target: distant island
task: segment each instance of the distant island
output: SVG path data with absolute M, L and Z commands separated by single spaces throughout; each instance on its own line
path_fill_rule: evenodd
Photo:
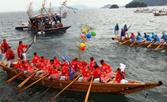
M 111 9 L 115 8 L 119 8 L 120 7 L 116 4 L 110 5 L 112 4 L 108 4 L 102 7 L 103 8 L 107 8 Z
M 143 2 L 147 4 L 149 6 L 163 6 L 167 5 L 167 0 L 133 0 L 132 3 L 134 1 L 139 2 Z
M 126 8 L 130 8 L 143 7 L 147 7 L 147 4 L 143 2 L 139 1 L 141 2 L 135 1 L 133 1 L 125 5 Z

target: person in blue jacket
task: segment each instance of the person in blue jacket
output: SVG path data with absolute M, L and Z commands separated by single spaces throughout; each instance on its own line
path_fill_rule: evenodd
M 143 41 L 143 39 L 139 31 L 138 34 L 136 38 L 137 39 L 137 43 L 138 41 L 139 43 Z

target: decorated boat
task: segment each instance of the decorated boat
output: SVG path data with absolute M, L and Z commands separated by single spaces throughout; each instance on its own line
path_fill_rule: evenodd
M 130 94 L 139 92 L 147 89 L 151 89 L 159 86 L 163 84 L 162 81 L 156 82 L 144 82 L 133 80 L 129 80 L 129 82 L 125 84 L 115 83 L 111 82 L 105 83 L 94 83 L 93 81 L 92 85 L 91 92 L 100 93 L 108 93 L 122 95 Z M 70 84 L 70 85 L 66 90 L 70 91 L 79 92 L 87 92 L 87 90 L 90 84 L 90 82 L 83 82 L 76 80 L 49 80 L 47 76 L 49 75 L 45 75 L 45 76 L 41 78 L 37 77 L 32 78 L 27 82 L 31 84 L 38 81 L 37 85 L 41 85 L 42 86 L 54 88 L 59 90 L 63 89 Z M 8 68 L 3 64 L 1 62 L 0 66 L 7 74 L 10 78 L 14 76 L 17 76 L 17 78 L 17 79 L 24 80 L 28 77 L 28 76 L 23 73 L 22 72 L 19 76 L 16 75 L 18 75 L 19 72 L 11 68 Z M 24 89 L 28 88 L 26 87 L 27 88 L 22 88 Z
M 65 33 L 67 29 L 68 29 L 72 26 L 64 26 L 61 20 L 61 18 L 64 18 L 67 12 L 61 12 L 62 14 L 60 15 L 54 12 L 52 12 L 51 8 L 51 4 L 50 2 L 50 7 L 48 11 L 45 7 L 45 2 L 47 1 L 43 0 L 45 1 L 43 2 L 41 10 L 39 14 L 35 15 L 32 14 L 33 10 L 32 12 L 32 2 L 30 2 L 29 8 L 27 12 L 28 17 L 29 19 L 26 25 L 23 25 L 23 24 L 20 26 L 15 27 L 16 30 L 23 31 L 28 31 L 34 34 L 52 34 Z
M 153 42 L 148 42 L 145 40 L 144 40 L 141 42 L 134 41 L 132 42 L 131 43 L 130 38 L 126 38 L 122 40 L 121 41 L 120 37 L 113 37 L 112 40 L 115 40 L 119 42 L 123 45 L 127 45 L 132 47 L 133 46 L 141 46 L 145 47 L 159 50 L 162 49 L 167 49 L 167 44 L 163 44 L 162 42 L 157 44 L 154 44 L 154 40 Z

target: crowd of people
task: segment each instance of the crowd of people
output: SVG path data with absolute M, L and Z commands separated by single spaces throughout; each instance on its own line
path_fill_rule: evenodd
M 110 81 L 117 83 L 125 83 L 125 67 L 127 67 L 123 64 L 120 64 L 120 66 L 114 74 L 113 69 L 106 61 L 102 60 L 104 59 L 100 60 L 100 64 L 99 66 L 93 57 L 91 57 L 89 63 L 85 61 L 82 61 L 77 58 L 75 58 L 72 60 L 67 60 L 66 58 L 62 58 L 62 61 L 61 61 L 56 57 L 55 57 L 52 59 L 48 59 L 43 56 L 39 56 L 37 52 L 34 52 L 33 58 L 30 60 L 29 61 L 26 57 L 25 50 L 30 46 L 22 43 L 24 42 L 20 41 L 19 40 L 19 44 L 17 48 L 17 53 L 18 57 L 16 62 L 14 64 L 13 61 L 15 58 L 16 57 L 14 52 L 9 45 L 6 40 L 5 38 L 0 45 L 2 56 L 3 56 L 2 60 L 7 60 L 7 67 L 9 68 L 13 68 L 18 71 L 24 72 L 26 75 L 27 73 L 30 74 L 35 73 L 35 75 L 41 77 L 46 74 L 49 74 L 49 79 L 58 80 L 72 80 L 75 76 L 81 74 L 82 76 L 77 80 L 80 81 L 90 81 L 91 77 L 93 77 L 95 82 L 101 82 L 106 83 Z
M 129 25 L 128 29 L 126 23 L 123 28 L 121 30 L 120 39 L 122 40 L 126 39 L 124 38 L 130 38 L 130 40 L 131 42 L 135 42 L 135 41 L 139 43 L 143 42 L 144 41 L 149 42 L 153 42 L 154 40 L 154 44 L 164 43 L 165 45 L 167 42 L 167 34 L 164 32 L 162 32 L 162 36 L 160 37 L 155 33 L 148 34 L 144 33 L 142 37 L 142 35 L 139 31 L 136 36 L 135 33 L 131 33 L 130 36 L 130 37 L 129 36 L 127 32 L 130 27 Z M 119 33 L 119 26 L 120 25 L 116 24 L 114 30 L 116 37 L 118 37 Z
M 61 21 L 61 17 L 59 15 L 55 14 L 54 15 L 52 14 L 50 15 L 39 15 L 35 17 L 30 18 L 29 25 L 30 23 L 31 29 L 32 30 L 33 30 L 37 32 L 38 31 L 44 31 L 45 29 L 56 28 L 63 27 L 63 25 Z

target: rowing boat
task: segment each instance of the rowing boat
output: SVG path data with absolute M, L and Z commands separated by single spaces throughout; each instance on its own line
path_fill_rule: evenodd
M 120 37 L 115 38 L 117 37 L 113 37 L 112 40 L 115 40 L 123 44 L 124 45 L 128 45 L 129 47 L 132 43 L 133 44 L 134 47 L 135 46 L 141 46 L 146 47 L 151 43 L 153 42 L 147 42 L 145 41 L 141 42 L 137 42 L 136 41 L 134 45 L 134 41 L 133 43 L 132 41 L 131 43 L 130 38 L 126 38 L 123 40 L 120 39 Z M 149 48 L 155 49 L 159 44 L 153 44 L 155 43 L 151 44 L 151 46 Z M 167 49 L 167 44 L 165 44 L 161 46 L 160 47 L 159 49 Z M 125 42 L 127 43 L 124 43 Z
M 109 93 L 113 94 L 122 95 L 130 94 L 139 92 L 147 89 L 151 89 L 159 86 L 163 84 L 162 81 L 156 82 L 148 82 L 134 81 L 136 80 L 132 81 L 132 80 L 126 84 L 112 83 L 114 82 L 104 83 L 93 83 L 92 85 L 91 92 L 100 93 Z M 50 80 L 47 78 L 46 78 L 42 80 L 37 84 L 39 85 L 47 87 L 50 87 L 56 89 L 61 90 L 71 82 L 71 80 L 66 81 L 64 80 Z M 88 88 L 90 83 L 88 82 L 83 82 L 75 81 L 71 86 L 66 89 L 66 90 L 70 91 L 79 92 L 87 92 L 87 88 Z M 7 68 L 4 64 L 1 63 L 0 66 L 3 70 L 4 71 L 7 73 L 8 77 L 12 77 L 19 73 L 20 72 L 17 72 L 11 68 Z M 18 79 L 23 80 L 24 80 L 29 76 L 27 76 L 24 74 L 23 74 L 19 76 Z M 39 79 L 38 77 L 33 77 L 35 78 L 31 78 L 28 82 L 29 83 L 33 82 Z

